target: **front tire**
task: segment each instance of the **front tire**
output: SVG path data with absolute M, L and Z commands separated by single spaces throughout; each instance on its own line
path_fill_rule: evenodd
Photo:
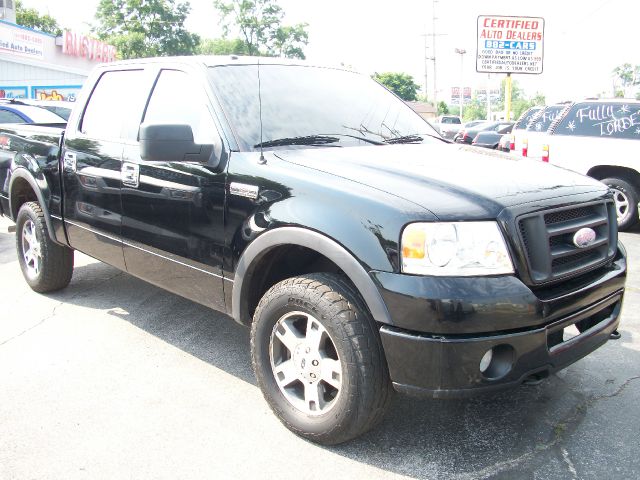
M 290 278 L 274 285 L 262 298 L 255 312 L 251 333 L 252 362 L 259 386 L 271 408 L 283 423 L 295 433 L 320 444 L 329 445 L 341 443 L 356 437 L 375 426 L 383 417 L 391 397 L 391 388 L 387 366 L 376 324 L 366 310 L 353 286 L 338 275 L 319 273 Z
M 618 226 L 619 230 L 623 231 L 629 229 L 638 222 L 638 194 L 633 186 L 626 181 L 618 178 L 607 178 L 600 181 L 605 184 L 613 191 L 617 217 Z
M 37 202 L 27 202 L 21 206 L 16 219 L 16 243 L 18 258 L 23 275 L 26 281 L 33 290 L 40 293 L 50 292 L 62 289 L 68 285 L 72 277 L 74 260 L 72 249 L 54 243 L 50 238 L 42 210 Z

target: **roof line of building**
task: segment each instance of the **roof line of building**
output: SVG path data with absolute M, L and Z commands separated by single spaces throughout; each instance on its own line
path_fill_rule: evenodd
M 3 24 L 29 31 L 47 36 L 55 38 L 57 38 L 57 36 L 56 35 L 45 32 L 28 27 L 4 20 L 0 20 L 0 23 Z

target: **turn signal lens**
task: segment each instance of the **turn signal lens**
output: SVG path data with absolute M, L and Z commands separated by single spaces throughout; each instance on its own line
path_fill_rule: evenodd
M 542 150 L 542 161 L 548 163 L 549 161 L 549 145 L 543 145 Z
M 529 140 L 525 139 L 523 141 L 522 151 L 522 155 L 523 157 L 527 157 L 528 155 L 528 141 Z
M 412 224 L 405 229 L 402 240 L 402 250 L 403 258 L 418 259 L 423 259 L 425 256 L 425 250 L 426 234 L 423 229 L 419 228 L 417 224 Z

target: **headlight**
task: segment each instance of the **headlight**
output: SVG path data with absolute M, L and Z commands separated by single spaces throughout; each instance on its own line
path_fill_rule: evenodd
M 510 274 L 514 272 L 506 245 L 496 222 L 490 221 L 480 222 L 455 222 L 415 223 L 407 225 L 402 234 L 402 272 L 412 274 L 446 276 L 471 276 L 505 274 Z

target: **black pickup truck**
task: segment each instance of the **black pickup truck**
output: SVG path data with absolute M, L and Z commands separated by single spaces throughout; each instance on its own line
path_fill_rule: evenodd
M 403 102 L 368 77 L 346 71 L 273 60 L 236 57 L 191 57 L 119 62 L 98 67 L 88 80 L 66 126 L 0 126 L 0 210 L 16 222 L 17 254 L 26 280 L 37 293 L 61 289 L 71 281 L 75 249 L 165 289 L 225 313 L 251 329 L 251 354 L 257 381 L 273 411 L 293 432 L 324 444 L 340 443 L 363 433 L 382 418 L 393 390 L 441 398 L 457 397 L 538 380 L 578 360 L 606 342 L 618 327 L 626 274 L 626 254 L 618 238 L 613 196 L 601 182 L 545 164 L 514 160 L 446 142 Z

